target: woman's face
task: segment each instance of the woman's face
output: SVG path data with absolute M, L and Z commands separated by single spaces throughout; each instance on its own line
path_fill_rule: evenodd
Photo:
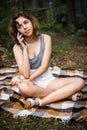
M 17 29 L 17 30 L 25 36 L 25 37 L 32 36 L 33 32 L 33 26 L 30 20 L 22 16 L 20 16 L 20 17 L 16 19 L 17 25 L 16 23 Z

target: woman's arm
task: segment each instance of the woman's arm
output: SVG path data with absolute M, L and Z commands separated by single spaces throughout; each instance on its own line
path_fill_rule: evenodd
M 26 44 L 23 48 L 23 52 L 17 44 L 15 44 L 13 48 L 14 55 L 16 60 L 17 66 L 18 64 L 19 71 L 24 77 L 25 79 L 29 78 L 30 74 L 30 66 L 29 62 L 28 49 Z
M 51 55 L 51 45 L 52 41 L 51 43 L 51 37 L 48 35 L 44 34 L 44 41 L 45 47 L 44 54 L 42 59 L 41 66 L 37 69 L 36 70 L 36 71 L 32 73 L 29 79 L 29 80 L 33 80 L 44 73 L 44 71 L 45 73 L 48 68 L 49 63 Z
M 24 38 L 22 34 L 18 32 L 17 35 L 17 39 L 19 43 L 19 45 L 20 45 L 22 46 L 23 50 L 23 52 L 20 47 L 20 46 L 18 46 L 16 43 L 15 46 L 13 48 L 14 55 L 19 69 L 19 72 L 23 75 L 25 79 L 29 78 L 30 74 L 30 66 L 29 61 L 28 48 L 27 43 Z

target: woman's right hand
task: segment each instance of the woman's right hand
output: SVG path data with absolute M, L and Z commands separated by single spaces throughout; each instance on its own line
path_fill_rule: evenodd
M 17 39 L 20 44 L 20 46 L 21 44 L 23 48 L 25 48 L 27 44 L 27 43 L 24 38 L 22 34 L 19 32 L 17 34 Z

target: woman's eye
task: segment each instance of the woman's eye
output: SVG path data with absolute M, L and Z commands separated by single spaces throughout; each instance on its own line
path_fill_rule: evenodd
M 19 30 L 22 26 L 23 25 L 17 25 L 17 27 Z
M 19 25 L 19 30 L 22 26 L 23 25 Z
M 23 24 L 26 24 L 30 22 L 27 20 L 23 22 L 25 23 Z

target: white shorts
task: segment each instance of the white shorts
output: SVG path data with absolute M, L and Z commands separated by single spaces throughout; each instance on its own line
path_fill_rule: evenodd
M 43 74 L 34 80 L 32 82 L 36 84 L 38 86 L 42 88 L 46 88 L 49 83 L 57 77 L 54 77 L 52 74 L 51 67 L 49 67 L 47 71 Z M 31 74 L 32 73 L 36 70 L 31 70 Z

